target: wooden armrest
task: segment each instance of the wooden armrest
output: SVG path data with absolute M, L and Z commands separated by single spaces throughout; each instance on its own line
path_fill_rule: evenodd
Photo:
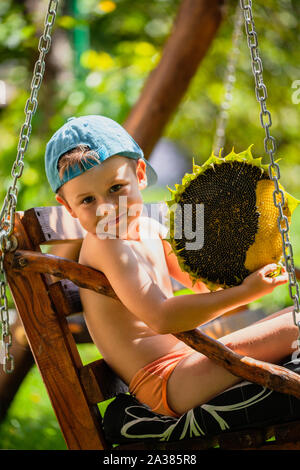
M 26 272 L 30 271 L 32 272 L 47 273 L 62 279 L 68 278 L 75 284 L 80 287 L 90 289 L 102 294 L 118 299 L 114 291 L 110 285 L 105 275 L 96 269 L 83 265 L 77 262 L 49 254 L 44 254 L 39 252 L 27 250 L 17 250 L 11 254 L 9 253 L 6 257 L 11 269 Z
M 233 351 L 218 341 L 210 337 L 197 329 L 175 334 L 178 339 L 184 342 L 192 348 L 208 357 L 215 362 L 228 370 L 234 375 L 241 377 L 246 380 L 256 383 L 281 393 L 286 393 L 294 396 L 299 399 L 300 397 L 300 377 L 297 373 L 293 372 L 288 369 L 281 366 L 254 359 L 250 357 L 243 356 Z
M 282 393 L 290 394 L 300 399 L 300 376 L 297 374 L 283 367 L 240 355 L 236 353 L 218 341 L 195 329 L 193 330 L 175 334 L 177 338 L 185 343 L 192 348 L 208 357 L 215 362 L 228 370 L 233 374 L 242 378 Z M 118 299 L 104 274 L 94 269 L 69 260 L 52 255 L 26 250 L 17 250 L 12 254 L 8 254 L 6 258 L 11 258 L 9 261 L 12 269 L 25 271 L 45 272 L 61 278 L 68 278 L 77 285 Z

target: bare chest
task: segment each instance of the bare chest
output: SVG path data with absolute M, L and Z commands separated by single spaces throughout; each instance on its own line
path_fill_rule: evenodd
M 155 283 L 160 286 L 161 289 L 168 297 L 173 296 L 172 286 L 166 262 L 162 243 L 160 239 L 147 239 L 140 242 L 129 242 L 139 264 L 149 275 L 153 281 Z
M 114 242 L 123 245 L 130 249 L 135 256 L 137 264 L 145 271 L 146 271 L 155 284 L 157 284 L 167 297 L 173 297 L 173 292 L 172 285 L 165 257 L 162 241 L 158 233 L 157 225 L 147 218 L 141 218 L 140 229 L 140 240 L 119 239 L 113 240 L 113 244 L 109 244 L 109 246 L 103 245 L 102 249 L 114 249 Z M 95 267 L 95 250 L 93 249 L 94 245 L 89 243 L 90 239 L 88 235 L 83 243 L 80 255 L 80 263 Z M 98 261 L 101 260 L 101 254 L 97 250 Z M 127 251 L 122 248 L 120 252 Z M 97 265 L 102 264 L 98 262 Z

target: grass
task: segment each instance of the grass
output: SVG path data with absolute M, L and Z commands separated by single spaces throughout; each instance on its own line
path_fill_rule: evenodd
M 65 450 L 66 446 L 49 399 L 39 373 L 36 366 L 33 367 L 23 382 L 9 410 L 5 420 L 0 426 L 0 449 L 37 450 Z M 274 312 L 280 309 L 292 304 L 287 285 L 275 289 L 274 292 L 251 304 L 251 309 L 262 308 L 268 313 Z M 295 264 L 300 267 L 300 208 L 294 213 L 290 234 L 290 238 L 293 243 Z M 94 345 L 88 344 L 77 346 L 83 362 L 85 364 L 99 358 L 99 353 Z M 107 404 L 107 402 L 99 407 L 102 415 Z M 182 293 L 188 292 L 183 289 Z M 299 198 L 299 194 L 294 196 Z

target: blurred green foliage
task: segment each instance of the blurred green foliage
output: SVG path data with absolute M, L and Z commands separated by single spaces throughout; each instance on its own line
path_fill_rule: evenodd
M 22 384 L 9 410 L 5 420 L 0 426 L 0 449 L 37 450 L 46 450 L 51 449 L 58 450 L 62 450 L 67 448 L 58 423 L 45 388 L 42 382 L 40 374 L 36 366 L 34 366 L 27 375 Z M 84 344 L 77 346 L 84 365 L 100 358 L 99 352 L 93 344 Z M 103 407 L 102 403 L 99 407 L 101 412 Z
M 138 0 L 99 1 L 95 0 L 69 0 L 60 3 L 59 13 L 53 31 L 53 37 L 58 30 L 65 33 L 71 52 L 68 80 L 59 79 L 60 75 L 49 71 L 49 56 L 46 60 L 45 82 L 40 91 L 38 108 L 33 120 L 33 130 L 29 146 L 25 156 L 25 169 L 19 187 L 18 209 L 23 209 L 36 205 L 51 204 L 55 202 L 45 177 L 43 157 L 46 143 L 54 132 L 71 115 L 99 113 L 123 122 L 138 98 L 145 80 L 160 58 L 163 45 L 170 32 L 180 0 L 154 0 L 150 2 Z M 278 144 L 278 157 L 282 157 L 282 181 L 290 192 L 298 191 L 299 157 L 300 145 L 298 139 L 300 105 L 292 103 L 292 95 L 297 91 L 291 87 L 299 77 L 299 32 L 300 4 L 297 0 L 269 0 L 254 2 L 254 10 L 261 54 L 264 66 L 264 75 L 269 94 L 268 104 L 273 120 L 272 134 L 276 137 Z M 8 0 L 0 3 L 0 78 L 13 90 L 7 106 L 0 107 L 0 195 L 1 201 L 10 182 L 11 167 L 15 158 L 20 129 L 24 121 L 24 106 L 29 94 L 33 66 L 38 57 L 37 47 L 43 20 L 41 5 L 40 12 L 41 19 L 37 21 L 32 12 L 28 13 L 27 2 Z M 198 162 L 205 162 L 211 151 L 216 119 L 224 93 L 223 83 L 227 60 L 231 50 L 232 18 L 236 0 L 229 1 L 228 13 L 209 52 L 200 66 L 179 108 L 167 126 L 164 134 L 177 142 Z M 260 126 L 259 115 L 259 106 L 256 100 L 247 44 L 244 37 L 238 62 L 237 78 L 228 126 L 227 150 L 234 146 L 239 152 L 253 143 L 256 155 L 263 155 L 263 131 Z M 74 45 L 83 52 L 76 56 Z M 43 0 L 42 4 L 45 13 L 47 2 Z M 88 45 L 87 49 L 82 50 L 82 44 Z

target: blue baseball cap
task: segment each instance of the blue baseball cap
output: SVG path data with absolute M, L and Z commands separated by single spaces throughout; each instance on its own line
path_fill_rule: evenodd
M 157 175 L 155 171 L 144 157 L 143 151 L 135 141 L 121 125 L 109 118 L 97 115 L 87 115 L 89 116 L 72 117 L 59 129 L 55 133 L 51 138 L 46 146 L 45 159 L 45 166 L 46 174 L 52 190 L 56 193 L 61 186 L 68 181 L 78 176 L 85 171 L 102 162 L 114 155 L 119 155 L 138 160 L 143 159 L 146 164 L 146 173 L 148 185 L 152 185 L 156 183 L 157 179 Z M 84 164 L 84 168 L 77 165 L 65 172 L 61 180 L 59 176 L 58 165 L 58 161 L 61 155 L 79 145 L 86 145 L 90 147 L 90 150 L 96 151 L 99 157 L 99 162 L 90 159 Z

